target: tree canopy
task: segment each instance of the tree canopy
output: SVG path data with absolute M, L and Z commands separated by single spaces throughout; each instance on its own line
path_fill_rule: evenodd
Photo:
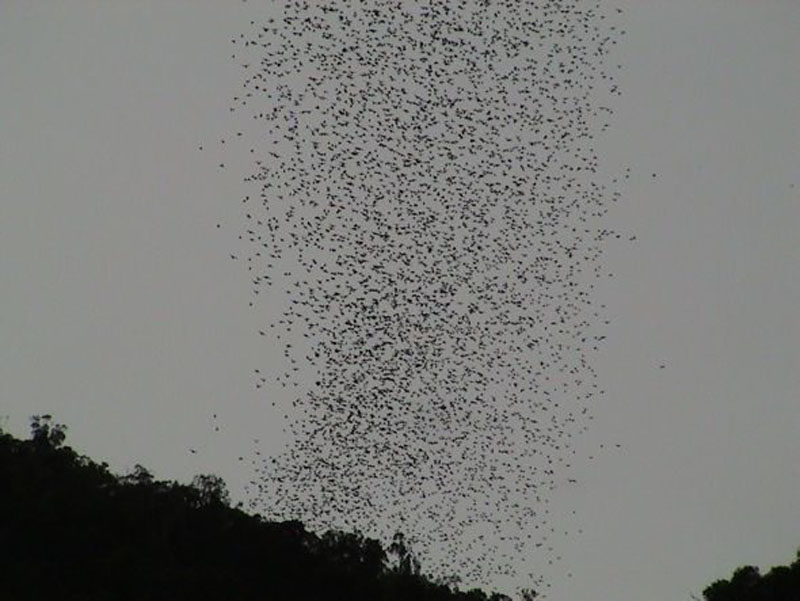
M 729 580 L 719 580 L 707 587 L 703 592 L 705 601 L 798 601 L 800 597 L 800 550 L 798 550 L 794 562 L 788 566 L 780 566 L 774 567 L 767 573 L 762 575 L 756 566 L 744 566 L 736 569 Z

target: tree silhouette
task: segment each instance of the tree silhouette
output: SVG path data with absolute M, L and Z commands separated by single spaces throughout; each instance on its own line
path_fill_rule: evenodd
M 396 532 L 393 538 L 393 541 L 389 547 L 389 552 L 393 554 L 397 559 L 397 569 L 401 574 L 418 575 L 420 570 L 420 564 L 412 553 L 406 542 L 405 535 L 401 532 Z
M 800 597 L 800 550 L 798 550 L 794 561 L 791 565 L 774 567 L 767 574 L 762 575 L 756 566 L 744 566 L 735 570 L 730 580 L 720 580 L 713 583 L 703 591 L 705 601 L 797 601 Z
M 48 414 L 44 415 L 35 415 L 30 418 L 31 426 L 32 441 L 37 445 L 54 448 L 60 447 L 64 442 L 66 438 L 66 426 L 59 424 L 51 424 L 52 416 Z
M 213 475 L 196 475 L 192 481 L 192 487 L 196 489 L 200 495 L 200 502 L 202 506 L 213 505 L 229 505 L 230 501 L 229 495 L 225 483 L 219 476 Z

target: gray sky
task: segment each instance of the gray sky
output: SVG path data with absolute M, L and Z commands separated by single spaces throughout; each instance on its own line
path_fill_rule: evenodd
M 580 440 L 580 484 L 555 495 L 565 514 L 574 510 L 583 533 L 557 541 L 564 561 L 550 572 L 552 598 L 571 600 L 668 601 L 685 598 L 744 563 L 765 567 L 789 561 L 800 544 L 795 508 L 800 500 L 800 328 L 796 313 L 800 300 L 800 80 L 796 65 L 800 52 L 800 4 L 791 1 L 643 0 L 624 3 L 626 35 L 617 46 L 620 90 L 611 126 L 596 145 L 611 171 L 627 165 L 633 171 L 607 223 L 637 240 L 607 248 L 606 265 L 614 275 L 599 290 L 613 322 L 595 366 L 606 393 L 595 407 L 594 427 Z M 218 155 L 196 150 L 231 132 L 226 110 L 242 79 L 231 58 L 230 39 L 245 28 L 255 9 L 239 2 L 5 2 L 0 5 L 0 352 L 0 413 L 13 433 L 24 435 L 30 414 L 50 412 L 69 427 L 71 445 L 121 471 L 141 462 L 162 478 L 185 479 L 201 471 L 221 474 L 239 499 L 256 436 L 264 453 L 282 447 L 281 421 L 254 387 L 252 372 L 270 356 L 248 311 L 249 283 L 241 264 L 229 260 L 237 240 L 216 223 L 238 222 L 239 174 L 217 168 Z M 623 449 L 599 451 L 606 441 L 620 442 Z M 213 434 L 211 414 L 217 412 L 222 431 Z

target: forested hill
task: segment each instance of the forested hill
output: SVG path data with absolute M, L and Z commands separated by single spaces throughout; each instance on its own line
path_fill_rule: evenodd
M 65 427 L 51 424 L 49 416 L 33 417 L 31 440 L 20 440 L 0 430 L 0 601 L 250 601 L 512 601 L 498 592 L 489 595 L 477 589 L 466 592 L 425 578 L 400 532 L 386 551 L 380 543 L 356 533 L 330 531 L 321 536 L 306 531 L 299 521 L 275 523 L 231 507 L 223 480 L 213 475 L 196 476 L 190 485 L 157 480 L 138 464 L 131 475 L 119 476 L 65 445 Z M 737 568 L 730 579 L 717 581 L 703 590 L 704 601 L 800 601 L 800 550 L 793 564 L 773 568 L 763 576 L 755 566 Z M 530 590 L 522 593 L 522 601 L 529 601 L 537 595 Z
M 61 601 L 242 601 L 246 600 L 437 601 L 511 601 L 498 593 L 489 596 L 478 590 L 463 592 L 441 583 L 435 583 L 420 574 L 419 565 L 399 534 L 387 551 L 377 542 L 356 534 L 332 531 L 320 536 L 307 532 L 299 521 L 273 523 L 230 506 L 224 482 L 216 476 L 197 476 L 190 485 L 155 480 L 146 469 L 138 465 L 131 475 L 119 476 L 65 445 L 65 427 L 51 424 L 49 416 L 32 418 L 32 439 L 22 441 L 0 430 L 0 598 L 4 601 L 52 600 Z

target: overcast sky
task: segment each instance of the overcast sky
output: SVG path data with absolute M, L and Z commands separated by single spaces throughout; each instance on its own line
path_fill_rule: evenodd
M 626 31 L 614 56 L 621 91 L 608 132 L 595 143 L 609 170 L 631 167 L 631 176 L 606 220 L 636 241 L 609 247 L 604 262 L 613 275 L 598 290 L 611 318 L 607 343 L 595 362 L 606 395 L 596 404 L 594 427 L 581 440 L 580 484 L 555 495 L 565 514 L 574 509 L 583 534 L 558 541 L 564 562 L 551 577 L 551 598 L 568 601 L 681 601 L 745 563 L 765 567 L 790 561 L 800 545 L 800 318 L 800 35 L 800 3 L 790 0 L 639 0 L 619 2 Z M 29 415 L 49 412 L 69 427 L 69 444 L 122 472 L 141 462 L 162 479 L 186 479 L 199 472 L 223 475 L 237 499 L 242 499 L 256 437 L 264 454 L 282 448 L 281 421 L 254 387 L 253 372 L 268 354 L 248 306 L 250 290 L 243 266 L 228 259 L 237 241 L 216 223 L 236 222 L 241 174 L 217 168 L 219 156 L 197 150 L 230 132 L 228 105 L 242 83 L 229 46 L 257 11 L 250 3 L 213 1 L 37 2 L 5 0 L 0 7 L 0 418 L 11 433 L 26 435 Z M 622 449 L 597 453 L 601 442 L 620 442 Z

